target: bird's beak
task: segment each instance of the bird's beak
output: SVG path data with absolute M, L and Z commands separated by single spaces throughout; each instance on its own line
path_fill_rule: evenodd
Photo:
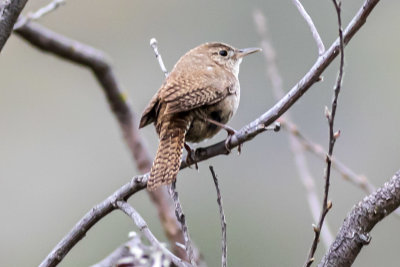
M 251 54 L 262 51 L 262 49 L 260 48 L 245 48 L 243 49 L 238 49 L 237 52 L 237 57 L 240 58 L 241 58 L 250 54 Z

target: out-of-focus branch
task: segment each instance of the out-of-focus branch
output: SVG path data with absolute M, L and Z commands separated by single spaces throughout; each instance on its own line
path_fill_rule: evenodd
M 190 265 L 186 263 L 172 253 L 161 244 L 160 243 L 150 230 L 147 224 L 144 220 L 142 216 L 130 205 L 125 201 L 118 200 L 115 204 L 115 205 L 127 215 L 132 218 L 132 219 L 137 226 L 143 234 L 149 241 L 153 246 L 157 248 L 165 254 L 176 266 L 181 267 L 190 266 Z
M 331 157 L 332 164 L 332 168 L 336 170 L 344 179 L 350 182 L 360 188 L 369 195 L 376 189 L 365 176 L 357 174 L 347 166 L 335 157 Z M 289 134 L 296 138 L 301 144 L 303 148 L 307 150 L 325 161 L 327 152 L 323 148 L 322 146 L 318 144 L 313 142 L 303 135 L 298 129 L 296 125 L 291 122 L 287 120 L 281 120 L 282 128 L 289 132 Z
M 332 168 L 336 170 L 341 176 L 344 180 L 348 181 L 363 190 L 366 194 L 370 194 L 374 192 L 376 188 L 369 180 L 367 177 L 361 174 L 358 174 L 334 156 L 331 159 L 332 164 Z M 302 134 L 298 129 L 297 126 L 290 121 L 282 119 L 280 121 L 283 129 L 287 131 L 291 135 L 299 141 L 303 149 L 305 149 L 315 155 L 321 159 L 325 161 L 327 153 L 321 145 L 313 142 Z M 398 209 L 393 212 L 400 219 L 400 209 Z
M 292 0 L 294 4 L 297 8 L 300 13 L 306 21 L 309 26 L 314 39 L 317 45 L 319 54 L 320 56 L 325 52 L 325 48 L 321 38 L 312 20 L 312 19 L 304 8 L 300 1 L 298 0 Z
M 400 206 L 400 169 L 391 179 L 380 188 L 370 195 L 366 197 L 358 204 L 353 208 L 344 221 L 335 240 L 323 258 L 318 266 L 321 267 L 347 267 L 352 265 L 364 245 L 368 245 L 371 239 L 370 232 L 376 224 Z
M 219 208 L 221 222 L 222 236 L 222 256 L 221 265 L 222 267 L 226 267 L 227 265 L 227 253 L 226 232 L 226 221 L 224 212 L 222 204 L 222 198 L 221 193 L 219 187 L 218 179 L 216 174 L 214 171 L 213 166 L 209 166 L 213 179 L 216 188 L 217 196 L 217 201 Z
M 256 10 L 253 16 L 257 31 L 262 40 L 261 45 L 266 62 L 266 73 L 272 85 L 272 90 L 276 99 L 279 100 L 284 94 L 281 75 L 280 75 L 276 61 L 276 53 L 269 35 L 266 18 L 265 17 L 260 10 Z M 304 150 L 299 141 L 290 134 L 288 137 L 291 150 L 293 154 L 295 164 L 299 174 L 299 178 L 306 190 L 307 195 L 307 200 L 314 222 L 318 221 L 320 210 L 320 201 L 316 190 L 315 181 L 309 169 Z M 326 222 L 325 226 L 322 230 L 321 234 L 323 243 L 327 250 L 333 241 L 333 236 Z M 291 121 L 290 111 L 288 111 L 278 120 L 281 122 Z
M 152 164 L 152 160 L 142 138 L 139 134 L 137 124 L 137 119 L 128 102 L 127 97 L 117 79 L 107 56 L 101 51 L 89 46 L 73 40 L 49 30 L 39 24 L 32 22 L 27 22 L 14 32 L 36 47 L 46 52 L 49 52 L 71 62 L 83 65 L 91 69 L 102 87 L 111 108 L 119 123 L 125 140 L 135 160 L 137 167 L 141 173 L 145 173 L 149 171 Z M 150 197 L 157 207 L 159 216 L 166 235 L 170 242 L 174 252 L 181 258 L 185 259 L 186 255 L 176 246 L 176 242 L 183 242 L 182 231 L 174 215 L 173 207 L 166 189 L 161 189 L 150 193 Z
M 9 37 L 18 18 L 27 1 L 28 0 L 5 0 L 0 2 L 0 54 Z
M 341 90 L 342 83 L 344 71 L 344 43 L 342 27 L 341 12 L 341 2 L 338 3 L 336 0 L 332 0 L 337 14 L 339 32 L 340 54 L 340 61 L 339 72 L 334 89 L 333 99 L 332 101 L 331 110 L 330 112 L 326 106 L 325 109 L 325 114 L 328 121 L 329 127 L 329 136 L 328 153 L 326 157 L 326 165 L 324 177 L 325 179 L 324 195 L 322 205 L 322 207 L 319 220 L 318 225 L 313 227 L 314 231 L 314 239 L 311 246 L 307 259 L 304 266 L 309 267 L 314 261 L 314 255 L 317 248 L 321 231 L 323 227 L 325 218 L 332 206 L 332 202 L 328 200 L 329 191 L 330 185 L 330 178 L 331 174 L 332 158 L 334 146 L 337 139 L 340 135 L 340 130 L 336 132 L 334 130 L 334 124 L 337 107 L 337 103 L 339 94 Z
M 142 242 L 138 236 L 135 236 L 135 237 L 126 242 L 116 249 L 105 258 L 99 262 L 95 264 L 90 266 L 91 267 L 105 267 L 116 266 L 117 262 L 121 259 L 127 257 L 131 255 L 130 251 L 130 247 L 137 246 Z

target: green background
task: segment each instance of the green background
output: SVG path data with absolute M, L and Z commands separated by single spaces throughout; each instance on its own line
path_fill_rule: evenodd
M 121 136 L 119 128 L 95 79 L 88 70 L 39 51 L 15 35 L 11 37 L 0 55 L 0 204 L 1 215 L 0 234 L 0 266 L 36 266 L 88 210 L 138 173 Z M 105 51 L 112 59 L 116 74 L 123 85 L 136 112 L 140 113 L 164 79 L 149 44 L 149 39 L 156 36 L 166 65 L 169 71 L 179 57 L 194 46 L 207 41 L 223 41 L 238 47 L 258 46 L 260 41 L 254 26 L 252 14 L 257 7 L 267 16 L 270 33 L 277 52 L 278 65 L 284 80 L 284 87 L 287 91 L 308 71 L 317 58 L 317 48 L 307 25 L 291 1 L 141 1 L 69 0 L 66 5 L 40 20 L 41 24 L 55 31 Z M 265 133 L 245 144 L 239 157 L 235 151 L 229 157 L 221 156 L 199 164 L 200 170 L 187 169 L 179 173 L 178 187 L 192 237 L 210 266 L 220 266 L 220 224 L 215 189 L 207 165 L 213 164 L 220 180 L 228 226 L 228 265 L 233 266 L 302 266 L 313 238 L 312 223 L 304 188 L 299 179 L 288 143 L 287 132 L 276 133 Z M 391 177 L 399 167 L 400 91 L 399 59 L 400 1 L 388 0 L 379 4 L 346 49 L 346 71 L 336 119 L 336 129 L 341 129 L 342 134 L 336 145 L 334 154 L 356 172 L 364 174 L 378 187 Z M 139 231 L 128 217 L 119 212 L 113 212 L 96 225 L 66 257 L 59 266 L 86 266 L 97 262 L 126 240 L 129 231 Z M 262 54 L 255 54 L 245 59 L 241 66 L 240 78 L 242 90 L 240 108 L 229 125 L 238 129 L 260 115 L 274 104 L 271 86 L 265 74 L 265 62 Z M 330 106 L 338 65 L 336 60 L 324 74 L 324 81 L 313 86 L 291 109 L 296 124 L 311 139 L 327 147 L 328 128 L 324 114 L 325 105 Z M 371 244 L 362 250 L 353 266 L 398 266 L 399 217 L 390 216 L 373 229 Z M 330 198 L 333 202 L 333 208 L 326 218 L 335 234 L 347 213 L 365 194 L 333 172 Z M 326 46 L 330 45 L 337 35 L 336 15 L 331 1 L 308 1 L 302 1 L 316 25 Z M 142 214 L 159 240 L 165 240 L 153 205 L 144 191 L 133 196 L 129 202 Z M 321 196 L 324 163 L 310 154 L 309 163 Z M 343 22 L 346 26 L 363 2 L 358 0 L 343 2 Z M 141 131 L 153 156 L 158 143 L 154 128 L 150 126 Z M 48 2 L 41 0 L 31 0 L 23 12 L 34 11 Z M 203 146 L 222 140 L 226 133 L 199 144 Z M 321 243 L 317 255 L 317 262 L 325 249 Z

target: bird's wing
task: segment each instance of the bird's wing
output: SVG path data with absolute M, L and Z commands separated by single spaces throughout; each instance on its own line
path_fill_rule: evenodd
M 179 76 L 175 76 L 174 79 L 168 79 L 160 91 L 159 96 L 160 100 L 167 104 L 165 114 L 171 114 L 191 110 L 204 105 L 210 105 L 218 102 L 223 99 L 229 94 L 234 92 L 235 77 L 233 75 L 229 75 L 221 72 L 219 78 L 210 76 L 210 74 L 206 72 L 201 72 L 194 76 L 189 77 L 185 75 Z

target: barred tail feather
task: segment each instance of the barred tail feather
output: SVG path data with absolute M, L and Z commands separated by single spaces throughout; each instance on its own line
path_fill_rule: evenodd
M 147 185 L 148 190 L 152 191 L 156 189 L 161 185 L 170 184 L 176 179 L 180 167 L 185 139 L 185 135 L 188 127 L 187 121 L 183 120 L 179 120 L 175 121 L 167 122 L 161 126 L 160 141 L 155 159 L 152 166 L 149 179 Z

